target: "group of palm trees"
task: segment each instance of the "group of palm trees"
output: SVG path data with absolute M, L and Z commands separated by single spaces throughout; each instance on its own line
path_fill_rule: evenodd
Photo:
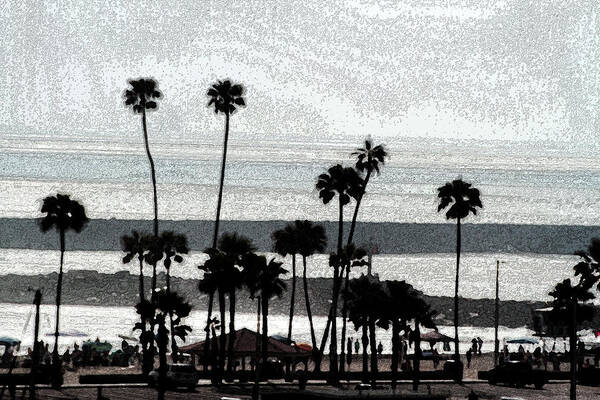
M 363 334 L 363 354 L 366 358 L 366 343 L 370 341 L 372 357 L 375 357 L 375 326 L 393 327 L 393 347 L 397 349 L 401 331 L 409 332 L 408 324 L 411 320 L 416 332 L 420 325 L 433 327 L 432 312 L 412 287 L 404 282 L 381 282 L 370 273 L 350 280 L 350 273 L 353 268 L 367 265 L 365 250 L 355 246 L 354 239 L 358 214 L 370 179 L 379 173 L 388 155 L 384 145 L 374 145 L 369 137 L 352 155 L 356 159 L 353 166 L 334 165 L 317 178 L 316 187 L 323 204 L 330 204 L 336 195 L 339 215 L 336 250 L 328 258 L 333 271 L 331 303 L 325 328 L 319 342 L 315 329 L 310 305 L 306 262 L 313 254 L 324 252 L 327 246 L 327 238 L 323 227 L 310 221 L 295 221 L 272 233 L 273 250 L 281 256 L 291 256 L 292 279 L 288 339 L 292 340 L 297 275 L 296 270 L 297 255 L 302 257 L 303 269 L 302 277 L 306 310 L 309 320 L 315 370 L 320 371 L 325 345 L 329 340 L 329 370 L 332 381 L 337 381 L 338 372 L 345 369 L 345 347 L 347 322 L 352 322 Z M 205 366 L 212 360 L 217 380 L 224 375 L 226 358 L 228 373 L 234 368 L 233 349 L 235 330 L 236 292 L 243 287 L 257 303 L 258 316 L 262 315 L 262 352 L 265 359 L 268 336 L 268 310 L 270 298 L 281 296 L 286 287 L 281 277 L 287 272 L 279 261 L 255 254 L 256 249 L 250 239 L 231 233 L 219 234 L 219 228 L 231 115 L 244 105 L 244 86 L 226 80 L 216 82 L 207 92 L 208 104 L 216 113 L 225 115 L 225 130 L 220 180 L 212 246 L 204 251 L 209 257 L 199 268 L 203 273 L 198 289 L 208 297 L 205 350 Z M 152 234 L 136 231 L 122 237 L 123 262 L 128 263 L 138 259 L 140 276 L 138 312 L 141 320 L 135 327 L 140 330 L 143 355 L 143 372 L 148 373 L 154 366 L 154 358 L 158 350 L 161 378 L 166 372 L 166 354 L 169 341 L 174 361 L 178 352 L 175 336 L 184 339 L 191 329 L 181 321 L 190 314 L 191 307 L 183 298 L 171 290 L 170 275 L 172 264 L 183 262 L 183 256 L 189 252 L 186 237 L 174 232 L 159 232 L 159 221 L 155 166 L 150 150 L 147 125 L 147 112 L 156 109 L 162 95 L 155 80 L 142 78 L 128 81 L 130 86 L 124 93 L 125 104 L 142 117 L 142 131 L 152 179 L 154 221 Z M 447 208 L 446 217 L 457 221 L 457 257 L 454 316 L 455 332 L 455 351 L 458 359 L 458 287 L 461 240 L 460 231 L 461 221 L 482 206 L 478 190 L 458 179 L 439 188 L 439 211 Z M 56 300 L 57 307 L 55 342 L 58 337 L 65 232 L 70 229 L 79 232 L 88 220 L 83 206 L 66 195 L 59 194 L 45 199 L 41 212 L 47 214 L 40 225 L 44 232 L 55 226 L 60 235 L 61 257 Z M 144 287 L 144 264 L 152 267 L 151 291 L 148 299 Z M 344 241 L 344 209 L 355 202 L 348 233 Z M 157 289 L 157 266 L 161 261 L 166 273 L 166 288 Z M 229 347 L 225 349 L 226 300 L 229 300 Z M 341 302 L 342 321 L 341 338 L 337 340 L 337 317 Z M 217 296 L 220 320 L 212 317 L 214 297 Z M 382 303 L 390 305 L 389 312 L 382 314 Z M 221 335 L 218 341 L 215 331 L 220 324 Z M 376 373 L 376 360 L 372 359 L 371 370 Z M 56 343 L 53 357 L 58 360 Z M 365 358 L 363 366 L 366 374 L 367 363 Z M 338 342 L 341 350 L 338 358 Z

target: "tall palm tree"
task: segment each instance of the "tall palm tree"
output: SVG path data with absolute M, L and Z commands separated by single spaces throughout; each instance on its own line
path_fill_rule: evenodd
M 328 204 L 337 194 L 339 207 L 338 236 L 337 250 L 338 258 L 342 254 L 343 228 L 343 209 L 350 201 L 351 197 L 357 198 L 362 189 L 362 180 L 355 169 L 337 164 L 329 168 L 327 173 L 319 175 L 316 187 L 324 204 Z M 323 344 L 327 337 L 329 325 L 331 326 L 330 355 L 330 365 L 331 379 L 335 382 L 337 379 L 337 329 L 336 325 L 339 291 L 341 275 L 339 272 L 341 265 L 333 263 L 334 271 L 333 288 L 331 309 L 322 342 Z
M 308 289 L 307 266 L 307 258 L 317 253 L 322 253 L 325 249 L 327 245 L 327 238 L 324 227 L 318 224 L 314 224 L 310 221 L 306 220 L 297 220 L 294 222 L 297 244 L 297 252 L 301 255 L 303 264 L 303 285 L 307 314 L 309 321 L 313 353 L 313 359 L 316 365 L 320 365 L 322 353 L 318 352 L 318 345 L 315 333 Z
M 220 238 L 218 244 L 218 249 L 231 260 L 226 265 L 227 269 L 226 273 L 228 277 L 226 284 L 229 298 L 229 337 L 227 353 L 228 353 L 228 362 L 227 366 L 228 374 L 231 375 L 235 366 L 234 351 L 234 344 L 236 336 L 235 327 L 236 295 L 236 290 L 242 286 L 242 276 L 241 272 L 246 256 L 250 253 L 255 250 L 255 247 L 250 239 L 242 235 L 235 233 L 224 233 Z
M 356 199 L 356 203 L 347 242 L 348 244 L 352 243 L 354 231 L 361 202 L 366 190 L 367 185 L 374 170 L 379 176 L 380 170 L 380 165 L 383 165 L 388 154 L 383 144 L 373 146 L 373 142 L 371 138 L 367 138 L 363 148 L 358 148 L 350 155 L 358 157 L 355 166 L 356 170 L 362 173 L 366 171 L 366 174 L 362 188 Z
M 220 180 L 217 208 L 212 247 L 216 249 L 218 235 L 222 197 L 226 160 L 227 148 L 229 132 L 229 126 L 230 116 L 236 112 L 238 108 L 245 106 L 244 93 L 244 86 L 240 84 L 234 84 L 229 80 L 219 80 L 208 89 L 207 95 L 210 99 L 208 105 L 213 107 L 216 114 L 221 113 L 225 115 L 225 130 Z
M 288 329 L 288 334 L 287 339 L 291 342 L 292 335 L 295 304 L 296 278 L 296 255 L 299 251 L 298 246 L 296 226 L 297 221 L 294 223 L 289 223 L 282 229 L 277 230 L 272 233 L 273 247 L 274 251 L 283 257 L 290 255 L 292 256 L 292 285 L 290 297 L 290 303 Z
M 170 276 L 171 267 L 173 262 L 182 263 L 183 261 L 182 254 L 188 254 L 189 250 L 186 236 L 181 234 L 177 234 L 172 231 L 163 231 L 160 236 L 160 242 L 161 252 L 163 256 L 163 264 L 166 270 L 166 289 L 167 293 L 171 293 Z M 177 344 L 175 338 L 175 329 L 172 311 L 169 314 L 172 356 L 173 362 L 177 362 Z
M 458 318 L 458 306 L 459 269 L 460 263 L 461 239 L 461 220 L 465 218 L 470 214 L 477 215 L 477 208 L 483 208 L 480 198 L 480 192 L 469 183 L 464 182 L 462 179 L 457 179 L 438 188 L 438 197 L 440 201 L 438 208 L 438 212 L 445 209 L 450 206 L 446 213 L 446 219 L 456 219 L 457 223 L 456 262 L 455 294 L 454 299 L 454 316 L 455 338 L 455 359 L 460 362 L 458 327 L 459 323 Z
M 139 295 L 140 301 L 145 300 L 144 279 L 143 268 L 145 255 L 149 249 L 149 244 L 151 240 L 152 236 L 146 233 L 140 233 L 134 230 L 131 235 L 122 235 L 121 242 L 122 249 L 125 254 L 122 261 L 126 264 L 137 258 L 139 262 Z M 141 330 L 140 341 L 142 347 L 143 373 L 147 375 L 153 368 L 153 356 L 154 352 L 148 347 L 152 344 L 147 340 L 145 320 L 142 320 L 140 327 Z
M 53 352 L 53 363 L 55 370 L 55 377 L 54 384 L 60 386 L 59 382 L 60 370 L 58 348 L 60 314 L 65 246 L 65 232 L 72 230 L 79 234 L 89 220 L 86 215 L 84 206 L 78 202 L 71 199 L 69 195 L 59 194 L 55 196 L 49 196 L 43 199 L 43 203 L 41 209 L 41 213 L 46 215 L 40 220 L 40 228 L 43 233 L 47 232 L 54 227 L 59 232 L 60 254 L 60 262 L 56 293 L 56 309 L 55 342 Z
M 160 98 L 162 94 L 158 89 L 158 84 L 154 79 L 148 78 L 141 78 L 136 80 L 132 79 L 128 80 L 129 88 L 124 91 L 125 106 L 131 106 L 133 112 L 142 115 L 142 124 L 144 141 L 146 152 L 150 165 L 153 189 L 154 211 L 154 236 L 158 237 L 158 211 L 155 166 L 150 151 L 148 139 L 146 117 L 146 112 L 157 108 L 157 104 L 156 99 Z

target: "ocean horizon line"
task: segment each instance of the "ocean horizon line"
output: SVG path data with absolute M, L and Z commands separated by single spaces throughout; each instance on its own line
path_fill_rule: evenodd
M 462 223 L 462 251 L 468 253 L 528 253 L 568 255 L 585 248 L 593 237 L 600 237 L 600 226 L 580 225 L 508 224 L 489 223 Z M 360 222 L 356 224 L 355 236 L 357 245 L 370 247 L 380 254 L 451 253 L 456 251 L 456 223 Z M 130 234 L 132 230 L 151 232 L 153 220 L 149 219 L 110 219 L 91 219 L 87 227 L 79 234 L 67 233 L 67 250 L 86 251 L 121 251 L 120 239 L 122 235 Z M 0 218 L 0 248 L 40 250 L 51 250 L 60 249 L 56 235 L 40 233 L 38 218 Z M 222 220 L 220 233 L 234 231 L 252 239 L 259 252 L 272 252 L 271 232 L 283 228 L 290 220 Z M 161 231 L 174 231 L 187 235 L 190 251 L 202 251 L 211 245 L 214 220 L 188 220 L 159 220 Z M 333 251 L 338 227 L 338 221 L 313 221 L 324 226 L 329 241 L 325 253 Z M 347 233 L 350 223 L 345 221 L 343 230 Z

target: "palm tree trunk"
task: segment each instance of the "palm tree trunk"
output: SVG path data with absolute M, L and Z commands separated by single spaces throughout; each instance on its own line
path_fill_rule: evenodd
M 262 326 L 262 347 L 261 345 L 263 363 L 266 363 L 268 354 L 268 296 L 261 296 L 262 306 L 262 321 L 263 319 Z
M 311 338 L 313 349 L 313 357 L 316 350 L 318 350 L 316 337 L 313 323 L 313 319 L 312 315 L 308 290 L 307 271 L 307 267 L 306 256 L 303 256 L 303 282 L 305 297 L 305 301 L 308 319 L 309 321 Z
M 255 356 L 254 370 L 255 374 L 255 381 L 253 386 L 252 397 L 253 400 L 259 400 L 259 384 L 261 368 L 260 367 L 261 363 L 259 361 L 261 353 L 261 342 L 262 334 L 259 338 L 260 332 L 261 303 L 261 296 L 257 296 L 257 323 L 256 338 L 255 349 L 256 347 Z
M 157 280 L 156 263 L 153 263 L 152 268 L 153 269 L 152 276 L 151 284 L 152 288 L 151 297 L 151 302 L 154 303 L 155 297 L 156 288 L 157 284 Z
M 363 383 L 368 383 L 369 379 L 368 357 L 367 348 L 369 343 L 368 334 L 368 324 L 365 319 L 362 326 L 362 357 L 363 379 Z
M 415 319 L 415 345 L 414 360 L 413 383 L 413 390 L 417 392 L 418 388 L 420 379 L 420 369 L 421 349 L 420 344 L 421 346 L 420 333 L 420 321 L 417 319 Z
M 391 361 L 392 383 L 392 388 L 395 389 L 397 380 L 398 368 L 398 357 L 400 340 L 399 335 L 400 329 L 399 322 L 396 318 L 392 322 L 392 356 Z
M 138 256 L 140 265 L 139 284 L 139 289 L 140 301 L 142 301 L 145 299 L 144 284 L 143 265 L 143 257 L 139 257 Z
M 337 374 L 338 370 L 337 359 L 337 313 L 339 292 L 343 271 L 339 273 L 340 265 L 334 265 L 334 278 L 332 306 L 331 323 L 331 329 L 330 352 L 329 356 L 330 360 L 330 374 L 333 383 L 337 382 Z M 338 241 L 338 258 L 341 259 L 342 251 L 343 229 L 343 205 L 340 195 L 339 198 L 339 218 Z
M 369 342 L 371 353 L 371 382 L 374 387 L 376 382 L 378 372 L 377 359 L 377 348 L 376 341 L 375 324 L 375 320 L 369 317 Z
M 206 327 L 205 341 L 204 348 L 204 372 L 208 371 L 209 360 L 210 356 L 210 327 L 214 295 L 214 290 L 208 296 L 207 318 Z
M 235 327 L 235 318 L 236 296 L 235 289 L 230 292 L 229 297 L 229 312 L 230 316 L 229 331 L 228 354 L 228 375 L 231 376 L 235 368 L 234 348 L 234 344 L 236 336 Z
M 371 168 L 367 172 L 364 182 L 363 189 L 360 194 L 356 201 L 356 205 L 354 211 L 347 242 L 349 246 L 352 242 L 354 232 L 358 214 L 361 202 L 366 190 L 366 187 L 369 181 L 371 174 Z
M 163 315 L 158 324 L 158 330 L 157 335 L 158 339 L 159 361 L 159 371 L 158 394 L 158 399 L 164 399 L 166 388 L 167 360 L 167 358 L 166 351 L 167 353 L 168 334 L 167 330 L 165 326 L 165 320 Z
M 226 338 L 225 327 L 226 323 L 225 310 L 225 293 L 219 289 L 219 303 L 220 315 L 221 319 L 220 321 L 221 325 L 219 349 L 219 375 L 218 379 L 221 381 L 224 370 L 225 365 L 226 347 Z
M 220 214 L 222 202 L 222 196 L 224 181 L 226 161 L 227 147 L 229 131 L 229 119 L 230 117 L 228 111 L 225 114 L 225 132 L 223 148 L 223 152 L 221 170 L 218 198 L 216 217 L 214 229 L 213 240 L 213 248 L 217 248 L 218 232 L 219 230 Z
M 292 253 L 292 285 L 290 305 L 289 318 L 288 335 L 287 337 L 288 341 L 291 341 L 292 333 L 292 329 L 294 313 L 295 303 L 296 278 L 296 255 Z
M 344 286 L 343 292 L 342 307 L 342 329 L 340 343 L 340 358 L 339 369 L 342 374 L 345 370 L 345 362 L 346 358 L 345 353 L 345 347 L 347 322 L 347 298 L 349 279 L 350 265 L 347 265 L 345 269 L 346 270 Z
M 576 300 L 571 300 L 571 312 L 570 331 L 569 339 L 570 345 L 570 366 L 571 370 L 570 383 L 570 400 L 576 400 L 576 393 L 577 371 L 577 333 L 576 335 L 577 328 L 576 305 Z
M 459 320 L 459 314 L 458 310 L 459 304 L 458 296 L 459 280 L 459 269 L 460 261 L 461 243 L 461 239 L 460 218 L 457 218 L 457 236 L 456 251 L 457 255 L 456 264 L 455 290 L 454 303 L 454 313 L 455 349 L 455 358 L 458 362 L 460 361 L 459 342 L 458 332 Z
M 56 300 L 56 313 L 55 336 L 55 340 L 53 352 L 53 358 L 54 376 L 53 385 L 60 386 L 59 382 L 60 372 L 60 362 L 58 348 L 59 328 L 60 314 L 61 298 L 62 290 L 63 270 L 65 246 L 65 233 L 64 229 L 59 229 L 60 251 L 60 265 L 57 283 Z
M 177 363 L 177 345 L 175 339 L 174 331 L 173 316 L 173 312 L 169 311 L 170 332 L 171 346 L 171 355 L 173 363 Z M 166 289 L 167 293 L 170 293 L 170 269 L 166 269 Z
M 158 223 L 158 216 L 157 193 L 156 182 L 155 167 L 153 159 L 150 152 L 147 132 L 146 115 L 145 108 L 143 108 L 142 113 L 142 119 L 143 131 L 145 147 L 151 170 L 151 175 L 153 187 L 154 214 L 154 236 L 158 238 L 158 230 L 159 232 Z

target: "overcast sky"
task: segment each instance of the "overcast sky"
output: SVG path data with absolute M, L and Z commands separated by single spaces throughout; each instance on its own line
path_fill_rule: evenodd
M 247 108 L 234 117 L 233 129 L 247 134 L 328 136 L 372 134 L 381 137 L 419 136 L 516 139 L 546 138 L 594 142 L 600 131 L 599 113 L 600 83 L 600 6 L 597 0 L 557 1 L 447 1 L 309 0 L 280 2 L 239 0 L 225 1 L 64 1 L 60 6 L 34 0 L 4 0 L 0 28 L 0 135 L 31 133 L 65 135 L 132 135 L 132 125 L 139 123 L 121 104 L 128 77 L 155 76 L 164 95 L 159 110 L 149 117 L 153 135 L 165 137 L 216 135 L 222 131 L 222 120 L 206 110 L 206 88 L 217 78 L 228 77 L 247 86 Z

